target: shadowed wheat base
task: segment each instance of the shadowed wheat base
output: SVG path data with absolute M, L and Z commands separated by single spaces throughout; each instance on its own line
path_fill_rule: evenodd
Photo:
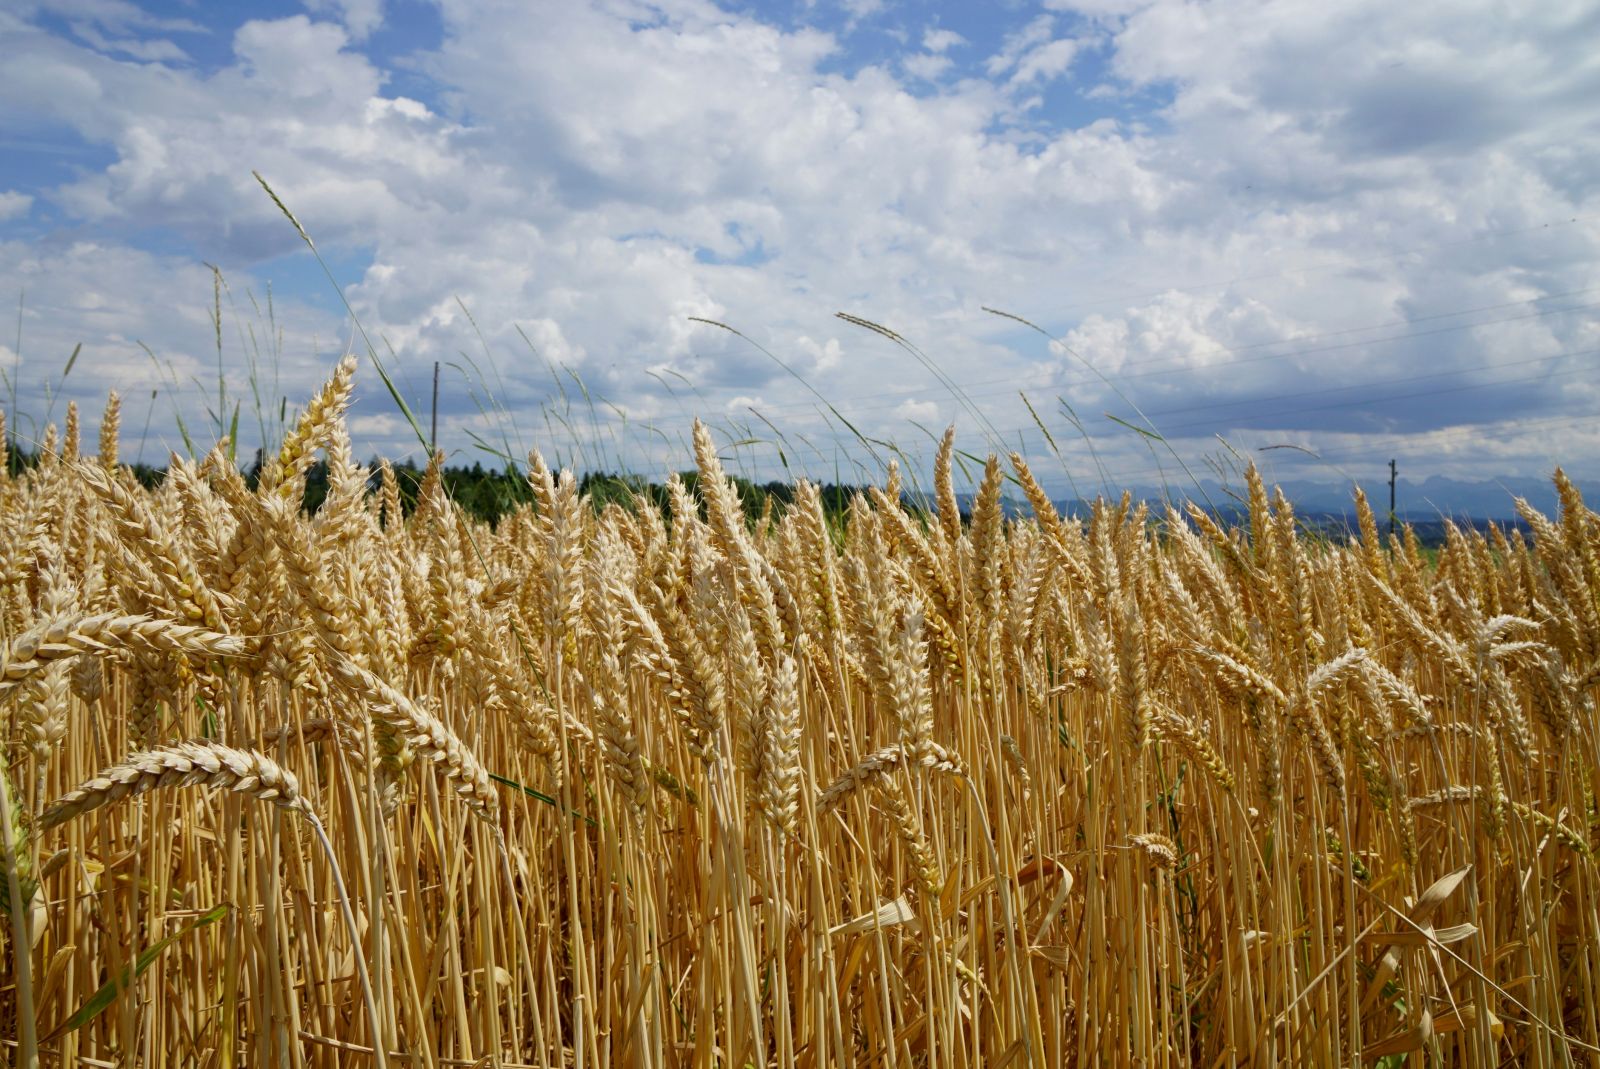
M 1009 464 L 1038 518 L 1004 518 L 1001 464 L 990 462 L 968 524 L 956 514 L 947 436 L 929 513 L 902 509 L 897 474 L 837 518 L 805 482 L 783 514 L 748 523 L 704 427 L 696 431 L 699 492 L 673 483 L 671 514 L 589 507 L 570 476 L 530 457 L 532 504 L 490 528 L 465 517 L 443 492 L 436 458 L 408 520 L 392 472 L 356 466 L 344 422 L 354 366 L 345 362 L 252 488 L 218 450 L 145 492 L 115 463 L 115 429 L 83 460 L 73 431 L 34 469 L 0 482 L 1 709 L 10 768 L 0 818 L 6 924 L 0 1002 L 7 1062 L 70 1066 L 884 1066 L 1593 1064 L 1600 1055 L 1600 889 L 1596 867 L 1597 688 L 1600 684 L 1600 522 L 1559 472 L 1560 519 L 1523 511 L 1533 536 L 1454 530 L 1434 562 L 1411 539 L 1385 548 L 1363 500 L 1359 537 L 1347 545 L 1309 539 L 1251 471 L 1247 526 L 1102 502 L 1086 520 L 1058 517 L 1019 458 Z M 295 508 L 317 452 L 329 459 L 329 497 L 315 517 Z

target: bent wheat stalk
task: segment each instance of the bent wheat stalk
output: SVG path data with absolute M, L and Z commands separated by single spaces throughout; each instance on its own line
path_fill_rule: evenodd
M 39 1063 L 29 948 L 32 944 L 28 912 L 23 893 L 22 867 L 30 846 L 15 833 L 19 823 L 13 820 L 13 805 L 8 774 L 0 767 L 0 860 L 7 898 L 4 908 L 9 918 L 18 1022 L 18 1065 L 28 1069 L 34 1069 Z

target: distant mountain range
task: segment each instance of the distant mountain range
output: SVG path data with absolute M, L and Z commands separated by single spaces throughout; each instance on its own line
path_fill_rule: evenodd
M 1516 517 L 1515 500 L 1522 497 L 1543 514 L 1554 516 L 1560 507 L 1554 482 L 1547 478 L 1517 478 L 1471 481 L 1432 476 L 1419 483 L 1399 479 L 1396 494 L 1396 514 L 1403 521 L 1425 521 L 1449 518 L 1479 520 L 1511 519 Z M 1281 483 L 1284 492 L 1301 512 L 1354 516 L 1353 489 L 1350 485 L 1335 485 L 1306 481 Z M 1388 482 L 1363 483 L 1370 504 L 1379 516 L 1388 515 Z M 1600 503 L 1600 482 L 1575 481 L 1591 509 Z
M 1396 487 L 1396 515 L 1402 522 L 1425 522 L 1451 518 L 1462 520 L 1506 520 L 1516 518 L 1515 500 L 1520 497 L 1547 515 L 1554 516 L 1559 508 L 1558 494 L 1551 479 L 1528 478 L 1470 481 L 1432 476 L 1419 483 L 1400 478 Z M 1291 480 L 1277 484 L 1301 514 L 1329 517 L 1355 516 L 1353 485 Z M 1171 493 L 1205 503 L 1206 497 L 1221 512 L 1241 503 L 1214 480 L 1200 480 L 1204 493 L 1172 483 Z M 1387 481 L 1363 483 L 1370 504 L 1379 518 L 1387 518 L 1389 493 Z M 1600 482 L 1575 480 L 1590 508 L 1600 506 Z M 1134 492 L 1150 500 L 1162 500 L 1160 489 L 1143 488 Z M 1243 495 L 1243 486 L 1232 486 L 1233 495 Z
M 1447 518 L 1466 523 L 1516 520 L 1515 499 L 1523 498 L 1545 515 L 1553 517 L 1559 512 L 1558 496 L 1551 479 L 1522 478 L 1470 481 L 1433 476 L 1418 483 L 1401 478 L 1397 485 L 1396 515 L 1400 521 L 1430 527 Z M 1291 479 L 1274 485 L 1280 486 L 1302 517 L 1336 525 L 1342 517 L 1355 527 L 1353 485 Z M 1174 480 L 1169 490 L 1173 499 L 1188 499 L 1226 514 L 1244 508 L 1242 483 L 1225 488 L 1213 479 L 1202 479 L 1199 488 Z M 1389 498 L 1388 481 L 1363 483 L 1369 502 L 1383 527 L 1387 519 Z M 1589 508 L 1600 510 L 1600 481 L 1575 480 Z M 1012 515 L 1027 515 L 1030 509 L 1013 485 L 1007 487 L 1006 508 Z M 1090 503 L 1077 499 L 1057 499 L 1054 504 L 1062 514 L 1086 514 Z M 1156 504 L 1167 497 L 1160 488 L 1134 487 L 1134 496 Z M 972 495 L 959 495 L 962 509 L 970 509 Z

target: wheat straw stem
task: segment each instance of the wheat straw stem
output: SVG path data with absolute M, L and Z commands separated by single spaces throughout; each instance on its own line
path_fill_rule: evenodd
M 387 1056 L 385 1050 L 384 1031 L 359 938 L 357 925 L 347 888 L 332 844 L 320 819 L 307 805 L 301 811 L 311 824 L 326 856 L 339 898 L 342 913 L 352 944 L 352 955 L 362 992 L 372 1036 L 372 1052 L 376 1069 L 385 1069 Z
M 384 1066 L 383 1035 L 370 982 L 359 946 L 358 930 L 335 852 L 319 818 L 301 793 L 296 777 L 267 756 L 255 751 L 240 750 L 205 741 L 193 741 L 133 754 L 47 806 L 39 821 L 41 830 L 52 828 L 73 818 L 128 797 L 163 787 L 200 783 L 242 793 L 300 813 L 311 823 L 328 858 L 354 951 L 357 971 L 374 1038 L 374 1055 L 377 1065 Z
M 7 908 L 11 925 L 11 948 L 17 995 L 18 1065 L 24 1069 L 36 1069 L 39 1064 L 34 1002 L 31 973 L 31 954 L 30 911 L 23 899 L 18 859 L 22 851 L 30 849 L 29 845 L 15 841 L 12 814 L 16 801 L 10 797 L 11 786 L 7 772 L 0 767 L 0 835 L 9 899 Z M 0 439 L 3 439 L 3 427 L 0 427 Z

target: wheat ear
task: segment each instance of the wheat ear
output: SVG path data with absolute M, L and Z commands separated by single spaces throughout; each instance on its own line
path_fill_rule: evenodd
M 247 651 L 246 639 L 172 621 L 143 616 L 112 614 L 62 616 L 39 625 L 17 638 L 0 660 L 0 694 L 56 661 L 82 653 L 118 649 L 157 654 L 194 654 L 207 657 L 240 656 Z
M 442 722 L 382 679 L 345 658 L 335 656 L 330 667 L 339 682 L 366 700 L 373 718 L 407 740 L 417 752 L 439 766 L 442 773 L 475 815 L 491 825 L 498 827 L 497 809 L 498 798 L 489 775 L 470 748 Z
M 200 784 L 229 789 L 286 808 L 311 813 L 294 774 L 259 752 L 232 748 L 208 741 L 191 741 L 135 753 L 47 805 L 38 823 L 43 831 L 83 814 L 129 797 L 160 788 Z

